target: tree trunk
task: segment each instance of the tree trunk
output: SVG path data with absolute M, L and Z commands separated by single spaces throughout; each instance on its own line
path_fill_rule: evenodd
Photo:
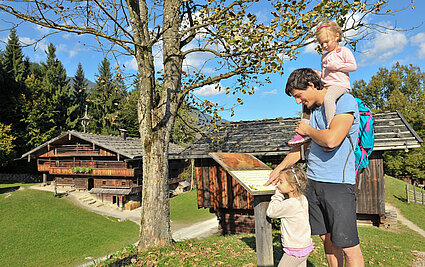
M 179 28 L 180 22 L 179 11 L 182 0 L 164 0 L 164 23 L 166 30 L 163 35 L 164 77 L 161 91 L 156 89 L 155 72 L 152 49 L 148 44 L 150 40 L 150 35 L 147 29 L 147 12 L 146 1 L 130 1 L 130 13 L 132 17 L 134 36 L 140 46 L 135 46 L 136 60 L 138 64 L 139 84 L 141 89 L 138 108 L 138 114 L 140 126 L 140 132 L 143 148 L 143 181 L 140 237 L 139 250 L 171 244 L 172 240 L 170 226 L 168 174 L 168 145 L 173 124 L 181 97 L 181 84 L 182 62 L 180 49 Z
M 164 246 L 172 243 L 171 235 L 169 213 L 168 176 L 168 165 L 167 158 L 168 150 L 165 145 L 164 135 L 164 131 L 157 131 L 152 133 L 152 136 L 147 136 L 143 139 L 145 151 L 143 157 L 143 190 L 141 216 L 142 214 L 139 249 L 144 250 L 150 247 Z

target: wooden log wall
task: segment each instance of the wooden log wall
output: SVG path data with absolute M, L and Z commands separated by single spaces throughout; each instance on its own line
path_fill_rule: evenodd
M 56 177 L 55 181 L 57 185 L 66 185 L 73 186 L 74 184 L 74 180 L 73 178 L 65 177 Z
M 255 222 L 254 213 L 253 196 L 246 191 L 225 169 L 212 159 L 198 159 L 195 163 L 195 169 L 198 188 L 197 190 L 198 202 L 198 208 L 209 208 L 211 212 L 215 213 L 219 221 L 219 233 L 222 235 L 238 233 L 253 233 L 255 230 Z
M 253 197 L 222 167 L 212 159 L 197 159 L 195 165 L 195 169 L 198 188 L 197 192 L 198 196 L 198 208 L 211 208 L 215 213 L 219 208 L 230 209 L 253 209 Z
M 373 152 L 369 158 L 370 162 L 367 168 L 358 175 L 356 180 L 356 184 L 355 188 L 357 197 L 357 214 L 374 214 L 381 215 L 385 214 L 385 189 L 384 185 L 385 183 L 383 163 L 382 152 Z M 360 189 L 357 187 L 360 180 L 361 185 Z
M 97 188 L 107 187 L 122 188 L 131 188 L 133 183 L 131 179 L 96 179 L 95 177 L 94 182 L 94 187 Z
M 56 184 L 59 185 L 75 186 L 76 189 L 87 189 L 88 187 L 88 180 L 87 178 L 69 177 L 60 177 L 56 176 L 55 179 Z
M 236 210 L 234 209 L 221 209 L 221 208 L 216 211 L 216 213 L 219 223 L 218 231 L 220 235 L 225 235 L 239 233 L 255 233 L 255 223 L 254 210 L 240 209 Z

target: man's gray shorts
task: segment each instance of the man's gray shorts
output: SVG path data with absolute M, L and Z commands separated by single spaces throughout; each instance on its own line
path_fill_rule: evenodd
M 332 241 L 336 246 L 343 247 L 352 247 L 359 244 L 359 240 L 356 221 L 356 196 L 355 194 L 354 185 L 333 183 L 320 182 L 309 180 L 306 196 L 309 203 L 309 215 L 311 231 L 312 235 L 322 235 L 330 232 Z

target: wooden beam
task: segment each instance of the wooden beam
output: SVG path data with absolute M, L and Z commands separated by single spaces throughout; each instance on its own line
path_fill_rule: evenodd
M 266 215 L 266 211 L 270 200 L 270 196 L 258 195 L 254 195 L 254 210 L 255 222 L 256 244 L 257 266 L 274 266 L 273 253 L 272 227 L 270 222 Z

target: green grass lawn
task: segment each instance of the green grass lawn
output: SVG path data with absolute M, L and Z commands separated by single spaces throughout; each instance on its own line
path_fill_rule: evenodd
M 217 235 L 214 235 L 202 240 L 190 240 L 178 242 L 174 245 L 150 250 L 141 253 L 137 253 L 135 249 L 126 249 L 125 252 L 119 253 L 112 258 L 98 265 L 99 266 L 128 266 L 256 266 L 255 239 L 255 234 L 239 234 L 221 237 Z M 410 266 L 414 258 L 409 251 L 422 249 L 425 239 L 415 232 L 405 227 L 401 226 L 395 231 L 365 226 L 367 227 L 359 227 L 359 233 L 366 266 Z M 308 262 L 308 266 L 327 266 L 323 250 L 323 246 L 316 235 L 314 239 L 316 247 L 309 257 Z M 282 249 L 279 232 L 275 231 L 273 234 L 274 245 L 273 243 L 275 267 L 282 256 Z
M 16 186 L 23 187 L 28 187 L 32 185 L 35 185 L 35 183 L 0 183 L 0 190 L 1 188 L 16 187 Z
M 96 258 L 116 251 L 121 248 L 137 241 L 139 229 L 138 225 L 131 221 L 119 222 L 115 218 L 105 217 L 85 210 L 75 206 L 66 199 L 53 197 L 53 193 L 29 189 L 24 184 L 23 189 L 9 193 L 0 194 L 0 266 L 71 266 L 88 261 L 86 257 Z
M 197 192 L 195 188 L 194 190 L 179 195 L 170 199 L 170 217 L 171 221 L 181 224 L 187 224 L 206 220 L 210 218 L 215 217 L 215 214 L 210 213 L 209 210 L 204 208 L 198 209 L 197 202 Z
M 239 266 L 256 266 L 255 239 L 255 234 L 240 234 L 222 237 L 214 235 L 203 240 L 190 240 L 178 242 L 172 246 L 154 249 L 143 252 L 137 252 L 135 248 L 128 248 L 98 266 L 113 266 L 117 264 L 121 266 Z M 425 238 L 403 225 L 397 224 L 388 229 L 369 226 L 359 226 L 359 233 L 366 266 L 411 266 L 414 259 L 411 250 L 424 251 Z M 388 176 L 386 176 L 386 201 L 398 207 L 405 216 L 417 224 L 424 226 L 423 221 L 425 216 L 416 216 L 424 213 L 424 206 L 405 203 L 404 182 Z M 309 257 L 307 266 L 327 266 L 322 244 L 318 237 L 313 236 L 316 247 Z M 276 266 L 282 255 L 282 248 L 280 238 L 280 232 L 274 230 L 273 237 L 274 258 Z
M 390 176 L 385 176 L 385 201 L 392 204 L 399 209 L 404 216 L 405 217 L 414 223 L 422 229 L 425 230 L 425 205 L 418 204 L 414 203 L 407 203 L 406 196 L 406 184 L 404 181 L 394 178 Z

